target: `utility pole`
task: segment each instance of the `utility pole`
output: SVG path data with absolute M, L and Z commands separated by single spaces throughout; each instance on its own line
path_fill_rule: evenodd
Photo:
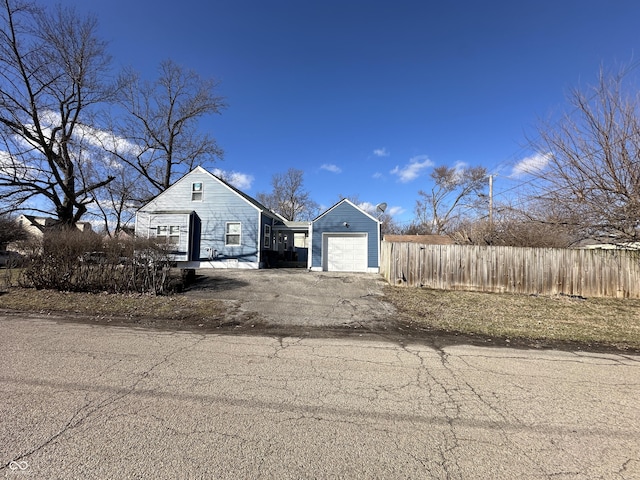
M 493 175 L 489 175 L 489 222 L 491 230 L 492 232 L 493 228 Z

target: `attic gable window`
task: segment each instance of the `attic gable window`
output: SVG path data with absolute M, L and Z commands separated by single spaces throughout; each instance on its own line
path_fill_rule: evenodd
M 202 201 L 203 191 L 203 183 L 201 182 L 193 182 L 192 185 L 191 197 L 192 201 Z
M 225 239 L 225 245 L 230 246 L 237 246 L 241 245 L 241 222 L 226 222 Z

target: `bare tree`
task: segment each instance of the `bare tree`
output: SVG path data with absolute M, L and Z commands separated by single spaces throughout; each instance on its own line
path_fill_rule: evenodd
M 535 195 L 550 208 L 554 208 L 558 214 L 557 222 L 575 230 L 584 238 L 591 238 L 614 242 L 639 241 L 640 237 L 640 100 L 637 88 L 630 88 L 625 82 L 629 77 L 626 71 L 610 74 L 601 70 L 596 83 L 585 90 L 573 89 L 568 96 L 569 110 L 558 122 L 541 124 L 538 129 L 538 137 L 531 142 L 533 148 L 547 157 L 549 165 L 540 172 Z
M 316 216 L 318 209 L 317 203 L 312 200 L 309 193 L 305 190 L 303 178 L 304 172 L 294 168 L 290 168 L 283 174 L 274 174 L 271 181 L 272 187 L 272 192 L 268 194 L 262 193 L 258 193 L 257 198 L 262 204 L 290 221 L 309 220 Z
M 144 198 L 146 194 L 143 186 L 144 180 L 138 172 L 124 164 L 114 163 L 110 170 L 114 179 L 109 185 L 94 192 L 95 206 L 90 212 L 102 222 L 104 231 L 109 237 L 126 229 L 135 217 L 135 213 L 140 203 L 134 199 Z
M 224 153 L 213 138 L 198 131 L 198 121 L 204 116 L 220 113 L 226 106 L 222 97 L 216 95 L 217 82 L 212 79 L 204 79 L 194 72 L 186 69 L 170 60 L 161 63 L 157 80 L 153 82 L 143 81 L 135 71 L 129 69 L 120 77 L 120 102 L 128 114 L 118 131 L 121 138 L 126 138 L 128 142 L 113 142 L 109 150 L 134 169 L 145 181 L 148 188 L 143 198 L 137 199 L 139 203 L 144 203 L 170 186 L 176 178 L 183 175 L 196 166 L 211 163 Z
M 9 243 L 17 241 L 25 240 L 29 237 L 27 231 L 13 218 L 7 215 L 0 215 L 0 246 L 5 246 Z
M 420 197 L 416 202 L 415 212 L 417 221 L 413 225 L 423 233 L 444 234 L 452 231 L 456 223 L 464 218 L 463 206 L 469 209 L 478 208 L 478 196 L 487 186 L 487 173 L 484 167 L 465 168 L 441 166 L 434 169 L 431 175 L 434 185 L 429 193 L 420 189 L 418 193 Z
M 92 123 L 92 107 L 111 98 L 112 90 L 104 82 L 108 72 L 110 59 L 106 53 L 105 44 L 95 36 L 97 24 L 94 17 L 81 17 L 71 8 L 46 9 L 20 0 L 2 0 L 0 15 L 0 150 L 0 200 L 10 205 L 10 209 L 25 208 L 42 211 L 54 210 L 60 223 L 66 226 L 72 225 L 80 219 L 93 199 L 92 192 L 112 181 L 113 177 L 105 176 L 100 164 L 102 158 L 94 155 L 94 147 L 83 135 Z
M 468 219 L 459 223 L 454 231 L 449 234 L 459 244 L 554 248 L 565 248 L 570 246 L 575 242 L 570 228 L 558 223 L 554 211 L 546 211 L 543 205 L 534 201 L 517 207 L 505 204 L 497 205 L 491 222 L 485 217 Z

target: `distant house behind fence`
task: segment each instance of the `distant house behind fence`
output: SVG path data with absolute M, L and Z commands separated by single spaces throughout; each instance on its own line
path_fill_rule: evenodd
M 444 235 L 394 235 L 384 234 L 384 240 L 388 242 L 401 242 L 434 245 L 453 245 L 454 241 L 451 237 Z

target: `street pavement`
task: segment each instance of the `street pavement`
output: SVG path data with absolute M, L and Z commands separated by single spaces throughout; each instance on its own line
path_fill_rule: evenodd
M 457 345 L 440 348 L 378 336 L 331 338 L 251 336 L 173 332 L 81 324 L 34 316 L 0 316 L 0 474 L 6 478 L 82 479 L 124 478 L 297 479 L 301 478 L 532 479 L 640 479 L 640 357 L 617 354 L 525 350 Z

